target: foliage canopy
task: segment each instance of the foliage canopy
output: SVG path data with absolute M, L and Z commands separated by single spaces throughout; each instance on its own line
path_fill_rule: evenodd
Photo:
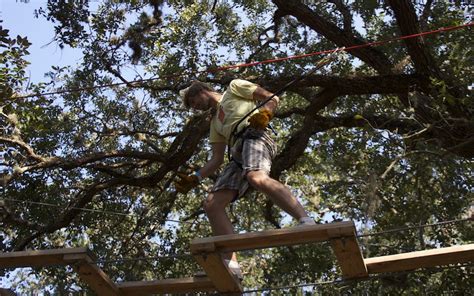
M 183 107 L 177 93 L 193 79 L 206 81 L 223 91 L 230 80 L 240 76 L 273 90 L 311 68 L 321 56 L 223 71 L 201 71 L 235 63 L 264 60 L 380 40 L 472 22 L 469 5 L 459 1 L 338 1 L 237 0 L 233 1 L 148 0 L 50 1 L 35 14 L 54 23 L 57 44 L 82 49 L 83 59 L 78 68 L 53 67 L 44 83 L 28 84 L 25 74 L 28 37 L 12 37 L 6 28 L 0 27 L 1 67 L 0 141 L 2 198 L 0 202 L 0 251 L 78 246 L 89 246 L 102 261 L 103 269 L 115 280 L 144 280 L 191 275 L 197 268 L 191 259 L 123 260 L 119 259 L 187 254 L 189 239 L 211 234 L 200 204 L 212 179 L 186 196 L 176 194 L 172 185 L 177 169 L 188 170 L 201 166 L 209 157 L 207 115 L 191 115 Z M 322 221 L 356 220 L 361 234 L 461 218 L 473 203 L 474 103 L 472 94 L 474 58 L 472 27 L 451 32 L 356 49 L 287 90 L 275 120 L 280 151 L 272 169 L 272 176 L 291 186 L 313 216 Z M 241 254 L 247 288 L 337 279 L 335 260 L 325 244 Z M 469 269 L 460 268 L 431 273 L 411 273 L 347 285 L 318 287 L 318 293 L 427 294 L 444 291 L 462 295 L 474 285 Z M 361 239 L 365 257 L 376 256 L 473 242 L 473 227 L 465 223 L 442 227 L 424 228 Z M 287 226 L 288 220 L 262 195 L 253 192 L 229 209 L 237 232 Z M 17 290 L 27 293 L 48 286 L 59 294 L 87 288 L 64 268 L 33 269 L 35 279 L 11 278 Z M 78 91 L 19 99 L 22 94 L 47 92 L 58 88 Z M 119 81 L 124 84 L 96 88 Z

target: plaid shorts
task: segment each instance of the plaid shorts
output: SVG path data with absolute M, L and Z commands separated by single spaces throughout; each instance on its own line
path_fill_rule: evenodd
M 270 136 L 268 131 L 261 131 L 248 128 L 232 147 L 231 152 L 233 160 L 227 165 L 219 176 L 215 184 L 211 190 L 212 193 L 222 189 L 238 190 L 238 195 L 233 199 L 235 200 L 243 196 L 249 187 L 249 184 L 245 177 L 248 172 L 253 171 L 262 170 L 268 175 L 270 172 L 272 160 L 275 156 L 277 151 L 275 142 Z

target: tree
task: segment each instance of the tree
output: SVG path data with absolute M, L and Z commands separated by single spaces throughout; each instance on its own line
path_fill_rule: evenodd
M 311 69 L 321 56 L 222 71 L 202 71 L 241 61 L 257 61 L 367 43 L 471 22 L 469 5 L 447 1 L 240 1 L 119 1 L 103 0 L 93 12 L 88 2 L 51 1 L 36 14 L 54 22 L 58 44 L 82 49 L 85 57 L 79 68 L 55 68 L 48 74 L 52 80 L 39 85 L 25 85 L 22 59 L 28 46 L 26 39 L 17 39 L 18 49 L 2 28 L 3 62 L 18 65 L 13 72 L 2 68 L 2 134 L 0 138 L 2 160 L 1 251 L 89 245 L 103 262 L 105 271 L 114 279 L 135 280 L 190 275 L 196 268 L 192 260 L 127 260 L 110 264 L 109 259 L 186 254 L 190 238 L 211 235 L 200 205 L 209 182 L 186 196 L 176 194 L 171 184 L 178 169 L 185 170 L 202 165 L 209 156 L 207 151 L 208 113 L 192 117 L 182 106 L 177 92 L 195 78 L 211 83 L 222 91 L 232 78 L 243 77 L 272 90 Z M 288 89 L 275 121 L 280 149 L 270 174 L 290 185 L 317 219 L 328 221 L 352 219 L 361 223 L 363 232 L 372 232 L 409 225 L 417 225 L 459 218 L 473 201 L 472 163 L 474 131 L 472 89 L 472 28 L 465 29 L 350 50 L 346 55 Z M 270 250 L 242 255 L 244 268 L 249 272 L 243 285 L 254 287 L 291 284 L 338 278 L 332 271 L 336 265 L 326 245 L 286 249 Z M 340 287 L 324 286 L 324 293 L 388 292 L 410 294 L 444 290 L 461 294 L 473 286 L 466 269 L 454 269 L 431 274 L 409 274 Z M 364 255 L 372 256 L 472 242 L 472 227 L 464 223 L 446 228 L 426 228 L 363 239 Z M 231 213 L 238 232 L 284 226 L 286 220 L 265 198 L 254 193 L 234 205 Z M 34 273 L 43 287 L 49 285 L 57 291 L 74 291 L 77 279 L 62 269 L 37 269 Z M 24 93 L 44 93 L 59 87 L 65 91 L 55 94 L 24 97 Z M 32 291 L 32 284 L 19 290 Z M 179 225 L 167 220 L 182 220 Z

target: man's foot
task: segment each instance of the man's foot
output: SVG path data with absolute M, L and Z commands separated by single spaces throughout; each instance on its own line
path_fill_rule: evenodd
M 243 280 L 243 276 L 241 271 L 239 263 L 237 261 L 225 260 L 224 261 L 225 263 L 233 274 L 241 281 Z M 194 277 L 206 277 L 207 275 L 205 271 L 204 270 L 200 270 L 196 272 L 195 271 Z
M 207 277 L 207 275 L 205 271 L 204 270 L 200 270 L 194 273 L 194 277 Z
M 307 226 L 316 225 L 316 222 L 310 217 L 303 217 L 299 219 L 299 222 L 297 226 Z
M 243 277 L 240 267 L 239 263 L 237 261 L 229 260 L 224 260 L 231 272 L 240 280 L 244 279 L 243 278 Z

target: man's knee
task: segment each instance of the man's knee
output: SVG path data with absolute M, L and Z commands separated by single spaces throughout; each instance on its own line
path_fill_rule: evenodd
M 256 189 L 262 188 L 263 185 L 264 187 L 265 182 L 267 182 L 270 177 L 263 171 L 251 171 L 246 174 L 246 178 L 250 185 Z
M 219 192 L 210 193 L 207 198 L 203 203 L 203 207 L 205 211 L 208 215 L 211 215 L 217 212 L 219 212 L 224 211 L 226 206 L 231 202 L 232 198 L 231 199 L 232 193 L 222 192 L 217 191 Z
M 217 209 L 217 203 L 214 198 L 213 194 L 211 193 L 203 203 L 203 207 L 205 211 L 208 215 L 210 214 Z

